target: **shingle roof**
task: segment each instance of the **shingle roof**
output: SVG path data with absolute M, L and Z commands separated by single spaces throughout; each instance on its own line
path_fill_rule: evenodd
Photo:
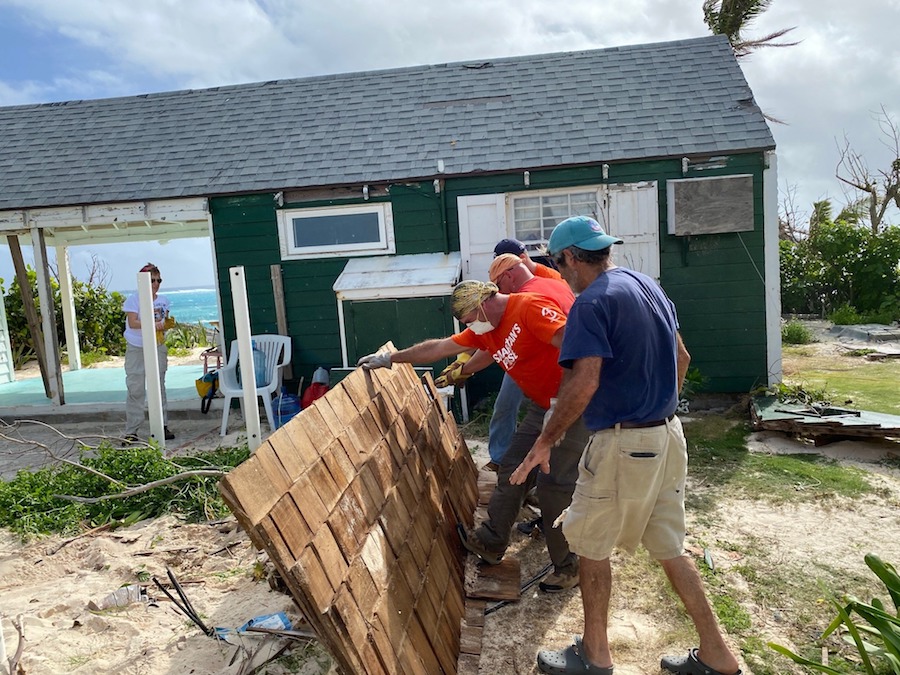
M 713 153 L 738 152 L 774 148 L 774 141 L 726 39 L 714 36 L 665 43 L 324 76 L 127 97 L 0 108 L 0 210 L 11 209 L 198 196 L 433 177 L 440 159 L 450 175 Z

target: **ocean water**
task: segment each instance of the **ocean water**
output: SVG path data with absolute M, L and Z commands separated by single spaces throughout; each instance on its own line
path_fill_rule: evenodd
M 218 312 L 215 288 L 183 288 L 181 289 L 167 289 L 161 290 L 161 294 L 168 298 L 170 305 L 170 314 L 180 323 L 186 323 L 195 324 L 199 322 L 208 327 L 212 321 L 218 320 Z M 126 291 L 122 293 L 127 297 L 137 291 Z

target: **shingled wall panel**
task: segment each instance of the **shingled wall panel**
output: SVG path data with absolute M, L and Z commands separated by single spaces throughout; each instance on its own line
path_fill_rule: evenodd
M 450 413 L 445 412 L 429 375 L 420 380 L 410 365 L 395 365 L 391 370 L 356 371 L 266 440 L 253 456 L 222 479 L 219 489 L 240 523 L 257 546 L 266 549 L 305 616 L 336 661 L 341 672 L 356 674 L 457 674 L 465 605 L 463 578 L 464 560 L 456 532 L 457 522 L 471 527 L 477 496 L 475 465 Z

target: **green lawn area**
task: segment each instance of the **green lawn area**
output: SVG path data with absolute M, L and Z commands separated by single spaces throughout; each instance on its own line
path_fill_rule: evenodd
M 783 351 L 784 369 L 784 379 L 787 384 L 802 386 L 807 389 L 824 389 L 835 405 L 900 416 L 900 357 L 874 361 L 868 360 L 863 356 L 829 355 L 817 354 L 812 345 L 786 346 Z

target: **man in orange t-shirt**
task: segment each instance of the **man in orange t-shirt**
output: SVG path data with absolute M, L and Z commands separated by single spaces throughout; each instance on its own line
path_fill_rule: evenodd
M 460 333 L 446 338 L 428 340 L 396 352 L 383 352 L 362 357 L 357 364 L 367 369 L 390 367 L 392 363 L 429 363 L 473 349 L 486 350 L 520 387 L 529 399 L 525 417 L 518 427 L 508 450 L 499 467 L 497 485 L 490 500 L 487 519 L 472 531 L 461 532 L 463 546 L 490 564 L 499 564 L 509 543 L 511 531 L 528 491 L 534 484 L 545 524 L 545 540 L 555 571 L 539 585 L 544 592 L 560 592 L 578 584 L 578 564 L 559 528 L 550 526 L 570 503 L 577 474 L 577 466 L 587 438 L 587 428 L 572 426 L 552 453 L 549 475 L 535 471 L 523 485 L 511 485 L 508 478 L 522 460 L 541 431 L 544 420 L 558 391 L 562 374 L 558 359 L 566 318 L 561 308 L 551 299 L 531 293 L 501 294 L 493 283 L 468 280 L 456 285 L 451 298 L 453 314 L 468 327 Z
M 529 255 L 525 246 L 522 242 L 516 239 L 503 239 L 496 244 L 494 250 L 494 258 L 507 253 L 517 256 L 525 267 L 536 277 L 548 278 L 562 281 L 562 277 L 558 270 L 551 266 L 553 263 L 547 256 L 540 256 L 540 260 L 547 260 L 546 264 L 540 262 Z

